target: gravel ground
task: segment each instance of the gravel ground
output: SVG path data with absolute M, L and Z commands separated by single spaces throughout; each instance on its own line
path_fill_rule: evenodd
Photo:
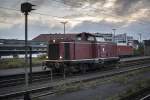
M 94 86 L 86 88 L 82 88 L 76 91 L 72 92 L 60 93 L 62 94 L 49 95 L 42 97 L 36 98 L 33 100 L 84 100 L 82 99 L 89 100 L 112 100 L 111 98 L 115 95 L 116 95 L 120 93 L 124 92 L 132 86 L 137 82 L 140 80 L 145 79 L 150 79 L 150 72 L 149 70 L 147 71 L 142 73 L 138 73 L 133 76 L 128 76 L 128 78 L 120 77 L 119 80 L 113 81 L 115 80 L 111 81 L 105 81 L 101 83 L 103 84 L 96 86 Z
M 25 73 L 25 69 L 23 68 L 14 68 L 12 69 L 0 69 L 0 76 L 4 76 L 11 75 L 21 74 Z M 37 67 L 33 67 L 32 70 L 34 72 L 36 72 L 43 71 L 42 66 L 35 66 Z M 28 67 L 28 71 L 29 73 L 29 69 Z

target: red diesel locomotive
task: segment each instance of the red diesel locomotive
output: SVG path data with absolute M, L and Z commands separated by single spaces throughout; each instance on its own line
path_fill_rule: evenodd
M 45 60 L 44 63 L 47 67 L 52 69 L 53 70 L 64 70 L 64 68 L 69 72 L 79 71 L 92 69 L 97 67 L 101 67 L 100 65 L 108 64 L 112 63 L 116 63 L 120 60 L 119 59 L 117 51 L 117 47 L 116 43 L 108 42 L 100 42 L 101 39 L 102 38 L 88 33 L 81 33 L 76 35 L 76 40 L 66 40 L 60 39 L 54 40 L 50 40 L 48 46 L 48 60 Z

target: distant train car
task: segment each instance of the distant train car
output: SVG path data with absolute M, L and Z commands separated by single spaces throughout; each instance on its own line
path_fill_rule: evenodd
M 134 51 L 132 46 L 124 45 L 117 45 L 117 52 L 119 57 L 126 57 L 133 56 L 133 53 Z
M 107 63 L 116 63 L 119 59 L 117 52 L 117 46 L 115 43 L 107 42 L 102 42 L 98 41 L 100 37 L 95 37 L 97 36 L 87 33 L 80 33 L 82 34 L 77 34 L 76 39 L 77 40 L 65 40 L 61 39 L 53 40 L 49 41 L 48 48 L 48 60 L 45 60 L 44 63 L 46 66 L 54 70 L 60 70 L 66 68 L 69 72 L 72 71 L 79 71 L 84 69 L 85 70 L 93 69 L 95 66 L 96 65 L 101 65 Z

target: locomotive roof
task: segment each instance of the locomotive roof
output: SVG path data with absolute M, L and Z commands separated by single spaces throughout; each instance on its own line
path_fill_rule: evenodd
M 82 36 L 80 35 L 91 36 L 96 36 L 90 33 L 83 32 L 76 35 L 77 36 Z

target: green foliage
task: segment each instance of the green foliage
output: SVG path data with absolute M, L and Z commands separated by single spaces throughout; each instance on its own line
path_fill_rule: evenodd
M 21 58 L 12 58 L 14 59 L 11 58 L 9 59 L 0 59 L 0 69 L 14 68 L 23 67 L 24 67 L 25 63 L 25 59 Z M 41 57 L 33 58 L 32 59 L 32 63 L 33 67 L 36 66 L 41 65 L 43 60 L 44 60 L 44 58 L 42 55 Z
M 120 84 L 125 85 L 127 84 L 129 79 L 128 76 L 119 76 L 115 78 L 114 77 L 114 82 L 116 82 Z
M 59 91 L 55 94 L 59 95 L 62 95 L 63 94 L 77 91 L 81 89 L 82 84 L 80 83 L 76 84 L 72 85 L 74 84 L 65 84 L 61 85 L 56 88 L 56 91 Z
M 24 59 L 13 58 L 15 59 L 1 59 L 0 62 L 0 68 L 14 68 L 23 66 L 25 63 L 23 60 Z
M 144 47 L 142 43 L 141 44 L 140 42 L 139 47 L 138 49 L 134 49 L 134 55 L 139 56 L 144 55 Z
M 125 93 L 119 95 L 119 97 L 123 98 L 128 97 L 139 92 L 140 91 L 145 88 L 149 88 L 150 86 L 150 79 L 145 79 L 147 80 L 141 80 L 137 82 L 131 87 L 126 90 Z
M 116 94 L 116 95 L 108 97 L 106 100 L 120 100 L 121 98 L 119 94 Z
M 38 59 L 45 60 L 47 56 L 47 54 L 42 54 L 44 55 L 41 55 L 37 57 Z

